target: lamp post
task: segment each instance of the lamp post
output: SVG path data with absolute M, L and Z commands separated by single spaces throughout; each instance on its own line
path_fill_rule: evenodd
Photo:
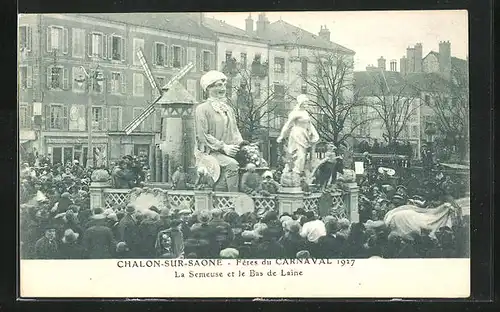
M 82 66 L 79 67 L 84 74 L 75 79 L 75 80 L 81 88 L 86 81 L 87 85 L 87 92 L 88 96 L 87 109 L 87 120 L 88 140 L 87 163 L 87 168 L 90 168 L 94 166 L 93 155 L 93 142 L 92 133 L 93 129 L 92 106 L 92 93 L 94 89 L 94 84 L 103 81 L 104 79 L 102 74 L 99 70 L 99 66 L 96 67 L 89 72 Z

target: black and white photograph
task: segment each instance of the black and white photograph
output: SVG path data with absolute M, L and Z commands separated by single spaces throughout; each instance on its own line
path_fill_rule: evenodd
M 141 268 L 160 267 L 151 273 L 181 280 L 216 279 L 218 273 L 207 269 L 225 262 L 241 276 L 269 276 L 297 278 L 284 283 L 299 283 L 305 274 L 293 265 L 316 265 L 319 272 L 329 265 L 357 269 L 365 259 L 380 266 L 391 260 L 470 259 L 469 64 L 468 20 L 466 11 L 323 12 L 231 12 L 19 14 L 18 23 L 19 199 L 19 250 L 22 265 L 50 262 L 55 268 L 78 261 L 83 264 L 108 259 L 114 271 L 139 276 Z M 263 267 L 267 263 L 280 266 L 275 273 Z M 174 267 L 193 267 L 181 273 Z M 50 275 L 55 280 L 66 274 Z

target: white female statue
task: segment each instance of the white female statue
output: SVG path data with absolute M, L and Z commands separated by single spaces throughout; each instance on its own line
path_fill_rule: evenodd
M 293 168 L 291 168 L 294 173 L 300 174 L 306 170 L 306 165 L 308 149 L 314 147 L 319 140 L 319 136 L 313 124 L 310 116 L 305 108 L 309 100 L 307 96 L 302 94 L 297 97 L 297 104 L 293 110 L 291 111 L 285 124 L 277 141 L 279 144 L 286 136 L 288 139 L 288 143 L 286 151 L 289 156 L 293 156 Z M 286 164 L 285 171 L 289 170 Z

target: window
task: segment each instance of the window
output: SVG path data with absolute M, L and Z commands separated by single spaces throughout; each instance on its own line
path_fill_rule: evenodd
M 192 79 L 188 79 L 187 82 L 187 91 L 193 96 L 196 101 L 197 98 L 197 81 Z
M 137 52 L 139 49 L 143 49 L 144 51 L 144 41 L 143 39 L 135 38 L 133 40 L 133 64 L 136 65 L 140 65 L 140 62 L 137 56 Z
M 228 63 L 231 61 L 232 57 L 232 51 L 226 51 L 225 54 L 225 62 Z
M 53 147 L 52 150 L 52 163 L 55 164 L 63 164 L 74 161 L 73 160 L 73 147 Z
M 47 51 L 50 52 L 57 50 L 63 53 L 68 53 L 68 29 L 62 27 L 56 26 L 49 26 L 47 34 Z
M 156 76 L 156 81 L 158 86 L 160 89 L 166 84 L 165 77 L 161 76 L 157 77 Z M 159 97 L 160 94 L 159 93 L 155 88 L 152 88 L 152 100 L 154 100 Z
M 83 58 L 85 53 L 85 30 L 76 28 L 72 28 L 72 56 L 76 58 Z
M 91 36 L 91 56 L 94 57 L 102 57 L 103 55 L 103 35 L 99 33 L 92 33 Z
M 112 131 L 121 131 L 122 127 L 122 108 L 117 106 L 112 106 L 114 107 L 110 107 L 109 120 L 109 130 Z
M 190 62 L 194 64 L 195 65 L 194 70 L 195 71 L 197 71 L 196 68 L 197 53 L 196 48 L 192 47 L 188 48 L 187 62 L 189 63 Z
M 284 85 L 283 85 L 276 83 L 274 85 L 274 96 L 275 100 L 282 101 L 284 101 L 285 91 Z
M 83 69 L 80 67 L 73 67 L 72 70 L 72 88 L 74 92 L 80 93 L 85 91 L 87 82 L 86 79 Z
M 31 27 L 27 26 L 20 26 L 19 29 L 19 48 L 21 51 L 25 50 L 30 51 L 32 46 L 32 36 Z
M 61 66 L 49 66 L 47 72 L 47 87 L 50 89 L 60 90 L 63 89 L 68 89 L 69 85 L 68 69 Z
M 211 53 L 208 51 L 203 51 L 203 71 L 210 71 L 212 67 L 211 62 Z
M 154 46 L 153 51 L 154 57 L 153 59 L 154 65 L 161 66 L 166 66 L 167 64 L 166 56 L 167 48 L 165 44 L 163 43 L 155 43 Z
M 103 112 L 103 108 L 101 107 L 92 107 L 92 129 L 98 131 L 102 131 L 103 129 L 103 123 L 104 119 Z
M 21 105 L 19 109 L 19 124 L 22 129 L 30 128 L 31 123 L 31 119 L 29 115 L 29 110 L 27 105 Z
M 114 94 L 119 94 L 121 91 L 121 87 L 123 79 L 121 73 L 117 72 L 113 72 L 111 75 L 110 92 Z
M 247 67 L 247 54 L 245 53 L 241 53 L 240 58 L 240 62 L 242 67 L 246 69 Z
M 19 78 L 20 80 L 19 85 L 21 89 L 25 89 L 32 88 L 32 78 L 33 80 L 32 67 L 30 66 L 20 66 L 19 69 Z
M 125 60 L 124 59 L 124 52 L 125 40 L 122 38 L 118 36 L 112 36 L 111 41 L 111 59 L 117 61 Z
M 284 73 L 285 71 L 285 60 L 284 58 L 276 57 L 274 59 L 274 72 L 277 73 Z
M 303 94 L 307 94 L 307 85 L 303 84 L 301 87 L 301 93 Z
M 303 77 L 307 77 L 308 61 L 307 59 L 303 58 L 301 61 L 301 73 Z
M 173 46 L 173 67 L 176 68 L 180 68 L 181 66 L 181 61 L 182 57 L 181 52 L 181 47 L 177 46 Z
M 133 95 L 136 96 L 144 96 L 144 77 L 142 73 L 134 73 L 133 76 Z
M 102 71 L 96 71 L 95 74 L 96 75 L 95 79 L 93 79 L 94 84 L 93 87 L 93 91 L 97 93 L 102 93 L 103 91 L 104 79 L 104 75 Z
M 133 119 L 135 119 L 142 113 L 143 109 L 144 108 L 133 108 Z M 145 121 L 141 123 L 140 124 L 136 129 L 136 131 L 144 131 L 144 127 Z
M 425 95 L 425 103 L 426 105 L 430 105 L 430 95 Z
M 67 112 L 65 108 L 61 105 L 52 105 L 50 106 L 49 119 L 49 127 L 50 129 L 59 130 L 64 130 L 65 128 L 65 124 L 67 120 Z
M 418 125 L 412 125 L 411 130 L 411 136 L 413 137 L 417 137 L 417 139 L 420 135 L 419 132 Z
M 260 82 L 255 82 L 254 89 L 254 98 L 256 99 L 260 99 L 261 95 L 261 86 Z

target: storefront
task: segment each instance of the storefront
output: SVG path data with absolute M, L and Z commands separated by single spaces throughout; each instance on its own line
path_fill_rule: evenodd
M 88 136 L 55 136 L 45 135 L 44 139 L 45 143 L 45 152 L 50 158 L 53 164 L 60 163 L 64 164 L 78 160 L 83 166 L 87 166 L 88 152 Z M 106 136 L 101 135 L 92 138 L 93 158 L 94 164 L 97 166 L 107 166 L 109 157 L 108 154 L 108 140 Z

